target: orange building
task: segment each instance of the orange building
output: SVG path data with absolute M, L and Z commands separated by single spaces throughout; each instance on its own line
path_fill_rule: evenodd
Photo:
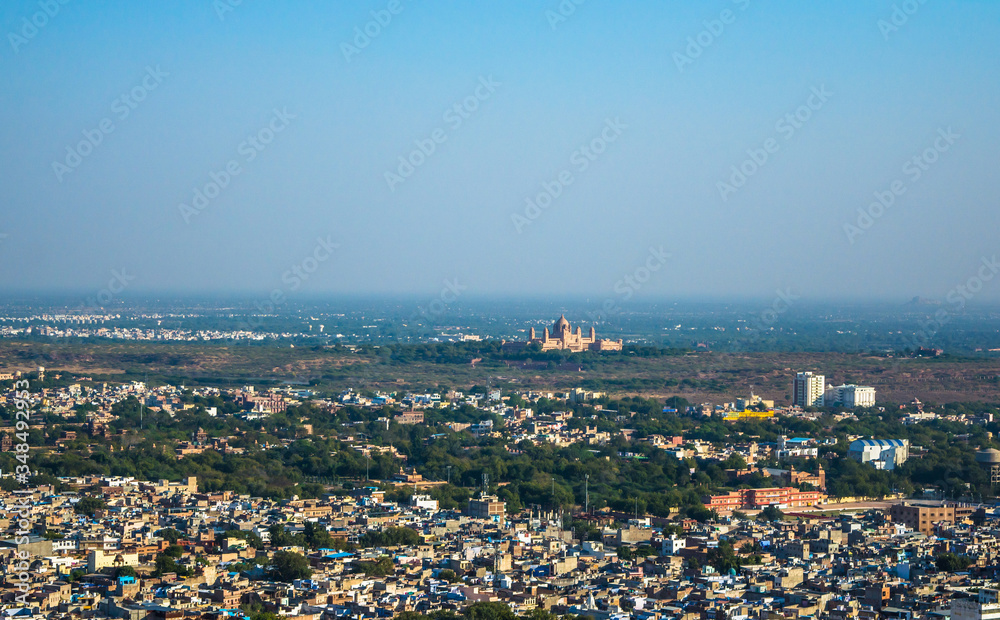
M 722 512 L 742 509 L 755 510 L 764 508 L 771 505 L 777 505 L 781 507 L 796 508 L 818 505 L 827 498 L 827 494 L 817 491 L 801 491 L 792 487 L 774 487 L 755 489 L 742 489 L 722 495 L 707 496 L 702 499 L 706 508 Z

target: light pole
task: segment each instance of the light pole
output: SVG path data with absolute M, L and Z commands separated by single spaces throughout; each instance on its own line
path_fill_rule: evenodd
M 452 468 L 452 466 L 448 465 L 447 467 L 446 465 L 447 473 L 447 484 L 450 485 L 450 475 Z
M 586 474 L 585 485 L 585 514 L 589 514 L 589 474 Z

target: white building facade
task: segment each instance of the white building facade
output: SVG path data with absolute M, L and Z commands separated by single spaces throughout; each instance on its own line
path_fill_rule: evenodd
M 825 379 L 825 375 L 815 375 L 811 372 L 798 372 L 793 383 L 793 404 L 802 407 L 815 407 L 824 406 Z
M 826 406 L 842 406 L 847 408 L 862 407 L 871 407 L 875 405 L 875 388 L 867 386 L 862 386 L 851 384 L 843 384 L 839 386 L 833 386 L 826 388 L 824 396 L 824 402 Z
M 891 470 L 905 462 L 908 458 L 909 440 L 892 439 L 888 440 L 860 439 L 852 442 L 849 446 L 848 456 L 864 464 L 869 464 L 880 470 Z

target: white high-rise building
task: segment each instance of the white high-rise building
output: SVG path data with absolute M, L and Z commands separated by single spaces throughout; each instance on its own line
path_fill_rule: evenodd
M 825 390 L 824 400 L 825 406 L 841 406 L 849 408 L 860 407 L 871 407 L 875 405 L 875 388 L 867 386 L 860 386 L 852 384 L 843 384 L 839 386 L 831 386 Z
M 801 407 L 824 406 L 825 379 L 824 375 L 815 375 L 811 372 L 798 372 L 793 383 L 793 404 Z

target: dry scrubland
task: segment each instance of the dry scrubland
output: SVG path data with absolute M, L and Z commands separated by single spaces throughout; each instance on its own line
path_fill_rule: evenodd
M 102 379 L 141 379 L 144 375 L 161 380 L 216 383 L 314 381 L 322 388 L 360 387 L 377 388 L 428 388 L 442 385 L 458 388 L 487 383 L 534 389 L 562 389 L 581 386 L 620 394 L 658 396 L 680 395 L 695 402 L 728 400 L 753 390 L 780 403 L 788 403 L 791 377 L 798 370 L 822 371 L 830 382 L 855 382 L 876 386 L 880 401 L 907 402 L 916 397 L 925 402 L 978 401 L 1000 402 L 999 361 L 978 359 L 891 359 L 839 353 L 702 353 L 653 358 L 605 358 L 589 354 L 569 356 L 561 363 L 527 363 L 485 359 L 476 364 L 421 361 L 394 363 L 382 357 L 326 348 L 263 346 L 226 346 L 209 344 L 100 342 L 94 343 L 49 343 L 8 341 L 0 343 L 0 368 L 28 370 L 44 365 L 51 374 L 61 370 Z

